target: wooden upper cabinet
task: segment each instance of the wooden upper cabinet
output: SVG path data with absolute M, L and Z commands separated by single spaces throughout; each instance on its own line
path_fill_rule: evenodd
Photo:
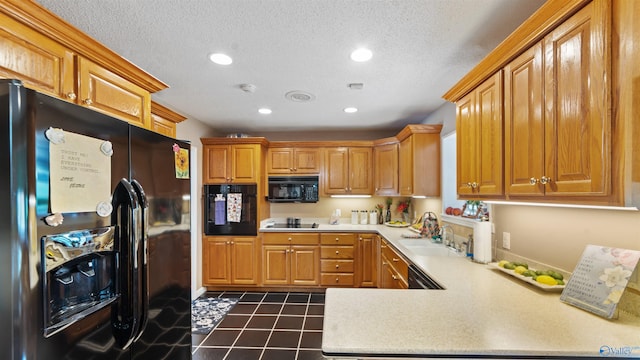
M 377 145 L 373 147 L 374 165 L 374 189 L 375 195 L 397 195 L 399 192 L 398 181 L 399 177 L 398 170 L 398 161 L 399 143 L 393 143 L 391 144 Z
M 509 196 L 543 196 L 549 199 L 563 199 L 608 196 L 611 190 L 611 117 L 609 113 L 609 86 L 607 82 L 609 70 L 606 40 L 608 18 L 599 6 L 601 2 L 592 2 L 549 33 L 541 42 L 533 46 L 505 67 L 505 103 L 506 191 Z
M 500 196 L 504 193 L 503 184 L 503 121 L 502 72 L 498 72 L 469 94 L 456 103 L 456 135 L 458 160 L 457 165 L 457 173 L 458 193 L 461 197 L 470 198 L 481 196 Z
M 82 57 L 78 57 L 79 78 L 78 85 L 79 100 L 82 105 L 107 114 L 112 115 L 138 126 L 149 129 L 151 128 L 151 117 L 150 113 L 151 103 L 149 92 L 130 82 L 101 66 Z
M 326 194 L 365 194 L 369 195 L 373 193 L 372 147 L 339 147 L 337 148 L 327 148 L 325 152 L 325 168 L 324 185 Z
M 158 80 L 53 14 L 35 2 L 27 1 L 6 0 L 0 3 L 0 78 L 12 78 L 21 80 L 26 87 L 93 109 L 142 127 L 153 130 L 151 123 L 151 109 L 150 93 L 165 89 L 167 85 Z
M 151 130 L 169 137 L 176 138 L 176 125 L 187 118 L 170 109 L 152 101 L 151 104 Z
M 544 38 L 545 80 L 545 168 L 543 174 L 534 176 L 547 176 L 550 180 L 545 187 L 546 194 L 558 195 L 562 196 L 580 194 L 595 196 L 607 195 L 610 191 L 611 157 L 611 117 L 609 111 L 609 75 L 608 34 L 608 15 L 594 3 L 590 3 Z
M 53 96 L 74 101 L 77 97 L 75 85 L 74 53 L 57 42 L 0 13 L 0 73 L 0 77 L 20 79 L 26 86 L 35 90 L 49 94 Z
M 526 51 L 505 67 L 505 152 L 506 194 L 544 195 L 544 186 L 538 183 L 531 184 L 531 179 L 543 177 L 545 160 L 544 147 L 543 96 L 543 71 L 542 44 L 538 43 Z
M 268 149 L 268 174 L 318 174 L 320 171 L 320 149 L 316 148 L 292 148 L 282 148 L 277 147 Z
M 261 149 L 259 144 L 237 144 L 233 145 L 204 145 L 203 174 L 203 182 L 208 183 L 258 183 L 261 177 L 260 173 Z
M 397 135 L 400 140 L 399 151 L 399 185 L 400 195 L 405 196 L 440 196 L 440 132 L 443 125 L 408 125 Z

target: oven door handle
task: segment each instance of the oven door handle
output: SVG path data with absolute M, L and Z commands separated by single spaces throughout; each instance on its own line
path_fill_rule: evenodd
M 112 224 L 116 226 L 114 249 L 116 254 L 115 279 L 116 292 L 120 295 L 117 301 L 112 305 L 111 318 L 112 332 L 118 346 L 126 350 L 133 342 L 139 327 L 139 302 L 138 295 L 139 291 L 137 278 L 139 269 L 139 258 L 140 208 L 134 188 L 126 179 L 121 179 L 113 193 L 112 202 L 113 207 Z

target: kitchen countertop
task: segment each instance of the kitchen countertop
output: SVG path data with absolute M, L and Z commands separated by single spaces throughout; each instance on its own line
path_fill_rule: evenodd
M 377 232 L 432 278 L 445 287 L 445 290 L 405 290 L 350 288 L 329 288 L 326 293 L 322 350 L 328 358 L 352 358 L 375 357 L 395 358 L 412 357 L 460 357 L 481 355 L 487 357 L 550 356 L 562 357 L 573 356 L 603 357 L 614 354 L 621 357 L 640 357 L 640 319 L 621 311 L 618 319 L 608 320 L 559 301 L 560 292 L 547 292 L 482 264 L 474 263 L 462 256 L 423 256 L 415 254 L 401 243 L 406 241 L 401 234 L 411 232 L 405 228 L 393 228 L 382 225 L 328 225 L 326 219 L 317 229 L 261 229 L 261 231 L 326 231 Z

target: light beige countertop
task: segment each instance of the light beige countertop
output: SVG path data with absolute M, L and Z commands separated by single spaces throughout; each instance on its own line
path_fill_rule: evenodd
M 401 235 L 411 233 L 407 228 L 393 228 L 381 225 L 328 225 L 320 219 L 320 227 L 313 229 L 280 229 L 276 231 L 332 231 L 377 232 L 432 278 L 445 287 L 445 290 L 410 290 L 330 288 L 326 293 L 322 349 L 327 358 L 392 358 L 467 357 L 471 355 L 489 357 L 551 356 L 561 357 L 574 356 L 609 357 L 613 354 L 620 357 L 640 357 L 640 320 L 621 311 L 618 319 L 608 320 L 559 301 L 560 292 L 544 291 L 483 264 L 475 263 L 462 256 L 419 256 L 403 245 L 408 241 Z

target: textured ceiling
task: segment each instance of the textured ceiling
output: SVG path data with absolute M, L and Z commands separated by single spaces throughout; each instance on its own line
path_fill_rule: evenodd
M 409 123 L 419 123 L 445 101 L 440 97 L 545 1 L 539 0 L 114 0 L 88 1 L 65 0 L 36 0 L 42 5 L 169 85 L 168 89 L 152 95 L 154 100 L 190 118 L 200 120 L 223 132 L 235 132 L 321 130 L 398 129 Z M 355 63 L 349 59 L 350 52 L 358 46 L 366 46 L 374 52 L 373 59 L 366 63 Z M 284 94 L 292 90 L 301 90 L 317 96 L 313 102 L 299 103 L 286 100 Z M 235 62 L 226 68 L 208 61 L 208 54 L 221 51 L 232 56 Z M 248 82 L 257 86 L 254 93 L 243 92 L 238 86 Z M 264 106 L 274 110 L 271 115 L 259 115 L 257 109 Z M 363 90 L 349 90 L 348 83 L 364 83 Z M 347 114 L 342 111 L 347 105 L 359 108 L 356 114 Z

